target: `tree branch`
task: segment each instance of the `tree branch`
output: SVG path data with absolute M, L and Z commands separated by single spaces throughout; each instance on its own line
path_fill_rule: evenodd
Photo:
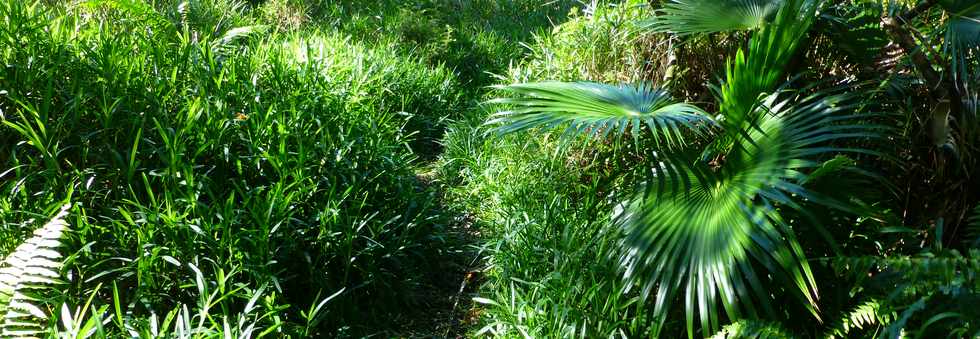
M 942 76 L 934 67 L 932 63 L 923 51 L 923 46 L 919 46 L 916 42 L 912 32 L 906 26 L 913 19 L 926 12 L 936 4 L 938 0 L 925 0 L 906 13 L 895 17 L 886 16 L 881 19 L 881 25 L 886 31 L 894 42 L 908 55 L 912 63 L 919 72 L 927 84 L 930 96 L 937 102 L 947 100 L 951 103 L 950 108 L 955 114 L 961 104 L 960 96 L 950 78 Z
M 942 78 L 930 62 L 925 54 L 915 41 L 911 32 L 900 23 L 898 18 L 886 16 L 882 18 L 881 24 L 891 38 L 909 57 L 912 63 L 922 76 L 929 88 L 931 96 L 937 100 L 949 97 L 948 89 L 944 88 Z

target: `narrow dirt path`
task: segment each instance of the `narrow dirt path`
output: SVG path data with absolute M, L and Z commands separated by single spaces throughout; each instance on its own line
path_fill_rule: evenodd
M 407 338 L 464 338 L 477 319 L 472 311 L 472 299 L 480 283 L 480 278 L 484 265 L 479 227 L 474 223 L 474 219 L 467 213 L 445 209 L 443 213 L 454 216 L 447 224 L 442 236 L 443 249 L 437 265 L 441 274 L 431 279 L 432 284 L 416 299 L 422 300 L 415 310 L 399 321 L 401 332 L 391 333 L 394 337 Z M 435 189 L 440 201 L 444 203 L 445 195 L 431 174 L 418 175 L 419 180 L 425 187 Z M 447 208 L 445 203 L 438 208 Z

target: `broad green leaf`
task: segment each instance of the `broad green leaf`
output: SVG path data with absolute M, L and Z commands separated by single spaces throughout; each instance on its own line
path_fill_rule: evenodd
M 805 256 L 790 227 L 784 222 L 777 206 L 800 208 L 795 200 L 802 199 L 834 205 L 833 201 L 808 191 L 802 184 L 807 178 L 805 172 L 823 164 L 815 160 L 830 154 L 845 152 L 874 153 L 863 149 L 844 149 L 831 146 L 832 141 L 881 138 L 879 128 L 860 122 L 861 115 L 847 113 L 852 109 L 851 96 L 845 94 L 820 93 L 807 97 L 782 98 L 772 94 L 759 105 L 758 119 L 752 128 L 737 135 L 735 145 L 725 164 L 718 170 L 696 165 L 682 180 L 668 180 L 666 185 L 679 187 L 657 188 L 659 195 L 638 197 L 630 200 L 617 220 L 626 231 L 621 262 L 626 280 L 641 289 L 641 297 L 654 303 L 654 311 L 663 321 L 676 298 L 685 304 L 688 333 L 693 335 L 697 318 L 703 335 L 713 333 L 725 319 L 753 318 L 774 313 L 770 304 L 774 286 L 793 295 L 818 318 L 816 285 Z M 697 171 L 704 180 L 693 180 Z
M 681 35 L 755 29 L 761 27 L 766 23 L 766 19 L 782 5 L 783 0 L 672 0 L 667 2 L 656 12 L 655 16 L 644 23 L 649 29 L 658 32 L 666 32 Z
M 643 132 L 649 132 L 658 146 L 668 148 L 677 147 L 684 143 L 686 130 L 698 133 L 714 124 L 705 112 L 693 105 L 674 102 L 666 91 L 646 85 L 625 85 L 617 86 L 586 82 L 567 83 L 563 82 L 543 82 L 500 86 L 500 89 L 516 96 L 491 100 L 489 103 L 506 105 L 510 109 L 494 114 L 487 124 L 495 126 L 495 131 L 502 134 L 516 132 L 534 128 L 553 128 L 565 125 L 565 137 L 583 134 L 594 136 L 615 133 L 619 135 L 632 134 L 632 138 L 639 138 Z

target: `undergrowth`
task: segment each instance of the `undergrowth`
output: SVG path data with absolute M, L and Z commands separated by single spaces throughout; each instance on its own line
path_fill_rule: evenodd
M 7 253 L 27 237 L 49 207 L 70 199 L 75 205 L 71 212 L 70 260 L 64 270 L 66 284 L 48 306 L 55 311 L 61 299 L 69 310 L 62 319 L 107 319 L 99 333 L 147 333 L 194 326 L 205 333 L 313 337 L 413 333 L 413 324 L 435 302 L 432 290 L 454 277 L 464 242 L 450 230 L 456 214 L 441 205 L 437 187 L 417 173 L 437 153 L 445 125 L 459 118 L 487 76 L 484 70 L 501 69 L 521 52 L 500 39 L 522 39 L 524 20 L 487 22 L 476 27 L 469 22 L 490 13 L 506 13 L 513 18 L 538 15 L 536 23 L 562 6 L 539 7 L 531 2 L 480 2 L 445 17 L 435 10 L 459 4 L 434 2 L 423 8 L 397 3 L 267 1 L 263 2 L 99 0 L 57 3 L 0 1 L 0 60 L 0 108 L 4 125 L 0 138 L 2 190 L 0 197 L 0 253 Z M 401 13 L 398 24 L 367 22 L 383 13 Z M 340 23 L 325 19 L 347 11 L 362 12 Z M 221 318 L 236 323 L 239 329 L 228 333 Z
M 322 0 L 0 0 L 0 258 L 0 336 L 189 338 L 264 337 L 683 337 L 788 337 L 792 334 L 829 337 L 975 336 L 980 212 L 972 175 L 977 147 L 976 118 L 977 41 L 969 19 L 980 15 L 966 0 L 904 1 L 884 4 L 825 0 L 748 1 Z M 916 2 L 922 5 L 912 29 L 928 58 L 896 44 L 885 19 L 913 13 Z M 930 93 L 940 87 L 918 77 L 932 69 L 965 93 L 961 109 L 943 112 Z M 649 189 L 676 179 L 704 193 L 653 197 Z M 563 132 L 552 129 L 565 121 L 575 126 Z M 917 189 L 942 185 L 921 198 Z M 771 242 L 791 243 L 791 253 Z M 922 73 L 919 63 L 938 62 Z

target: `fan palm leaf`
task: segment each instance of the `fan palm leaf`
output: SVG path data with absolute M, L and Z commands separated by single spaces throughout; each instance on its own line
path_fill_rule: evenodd
M 941 2 L 950 14 L 950 20 L 948 30 L 950 41 L 964 48 L 971 48 L 980 46 L 980 4 L 972 1 L 961 1 L 945 1 Z
M 719 166 L 684 156 L 686 150 L 675 150 L 671 142 L 660 143 L 660 136 L 682 140 L 684 130 L 699 131 L 715 122 L 694 106 L 675 103 L 662 91 L 643 86 L 616 86 L 588 83 L 541 83 L 504 86 L 500 89 L 516 95 L 491 101 L 514 108 L 494 115 L 488 123 L 498 125 L 495 130 L 502 133 L 567 125 L 565 135 L 627 135 L 629 130 L 635 139 L 646 125 L 661 148 L 672 151 L 653 164 L 645 190 L 622 204 L 613 221 L 624 229 L 620 262 L 630 289 L 639 287 L 641 299 L 653 302 L 654 313 L 662 324 L 672 304 L 680 298 L 685 306 L 687 331 L 693 337 L 697 317 L 702 335 L 709 336 L 725 321 L 775 314 L 769 302 L 776 288 L 797 298 L 818 320 L 817 289 L 811 270 L 790 226 L 781 218 L 780 208 L 800 209 L 799 199 L 841 208 L 846 207 L 805 188 L 808 171 L 821 165 L 824 158 L 840 152 L 874 153 L 863 149 L 848 149 L 831 146 L 836 142 L 881 137 L 880 127 L 860 121 L 868 115 L 854 113 L 853 96 L 823 90 L 809 96 L 778 93 L 778 85 L 784 81 L 786 70 L 815 17 L 816 7 L 810 0 L 779 1 L 778 12 L 728 64 L 725 81 L 715 90 L 719 100 L 721 134 L 711 149 L 726 151 Z M 683 4 L 696 4 L 677 0 L 667 5 L 666 12 Z M 712 30 L 672 29 L 678 34 Z
M 755 29 L 763 26 L 767 18 L 778 9 L 783 0 L 672 0 L 667 2 L 656 12 L 654 17 L 646 21 L 643 25 L 656 32 L 666 32 L 681 35 Z
M 801 186 L 806 177 L 803 170 L 819 166 L 819 156 L 847 150 L 828 146 L 827 142 L 836 140 L 879 137 L 876 127 L 858 122 L 859 114 L 843 114 L 852 108 L 847 94 L 823 94 L 809 97 L 778 100 L 774 94 L 762 105 L 756 127 L 745 133 L 722 168 L 714 172 L 705 166 L 695 167 L 706 180 L 693 180 L 694 172 L 683 182 L 670 181 L 668 185 L 685 186 L 684 190 L 660 189 L 656 191 L 677 192 L 650 197 L 640 196 L 627 203 L 617 219 L 626 232 L 621 260 L 625 278 L 640 289 L 641 298 L 654 300 L 654 312 L 663 320 L 673 300 L 680 297 L 685 305 L 688 333 L 693 336 L 695 318 L 699 319 L 703 336 L 716 331 L 723 318 L 717 311 L 724 308 L 728 320 L 773 313 L 769 301 L 772 286 L 781 286 L 794 295 L 818 318 L 816 285 L 805 257 L 790 228 L 782 219 L 776 206 L 798 207 L 791 195 L 819 202 L 826 200 Z
M 641 135 L 641 129 L 649 129 L 658 147 L 671 148 L 684 144 L 686 130 L 698 133 L 714 124 L 711 118 L 702 110 L 694 105 L 674 102 L 666 91 L 646 85 L 623 85 L 617 86 L 587 82 L 542 82 L 499 86 L 498 88 L 515 96 L 493 99 L 489 103 L 506 105 L 513 108 L 494 114 L 487 124 L 497 126 L 493 129 L 500 134 L 522 131 L 533 128 L 553 128 L 565 125 L 565 136 L 585 134 L 592 136 L 607 136 L 614 131 L 623 136 L 630 132 L 635 139 Z
M 780 9 L 772 23 L 765 26 L 756 34 L 752 36 L 746 50 L 740 49 L 734 58 L 728 62 L 725 71 L 725 80 L 716 90 L 720 112 L 724 118 L 720 123 L 727 128 L 740 129 L 747 127 L 743 124 L 751 121 L 750 113 L 759 112 L 755 109 L 761 96 L 776 90 L 786 72 L 787 65 L 796 53 L 802 39 L 810 28 L 815 17 L 815 6 L 811 3 L 800 0 L 790 0 Z
M 958 0 L 945 0 L 939 2 L 949 14 L 949 19 L 947 23 L 943 49 L 950 55 L 953 76 L 961 86 L 967 86 L 969 82 L 969 72 L 971 64 L 976 65 L 977 60 L 976 56 L 978 47 L 980 47 L 980 4 L 974 1 Z

